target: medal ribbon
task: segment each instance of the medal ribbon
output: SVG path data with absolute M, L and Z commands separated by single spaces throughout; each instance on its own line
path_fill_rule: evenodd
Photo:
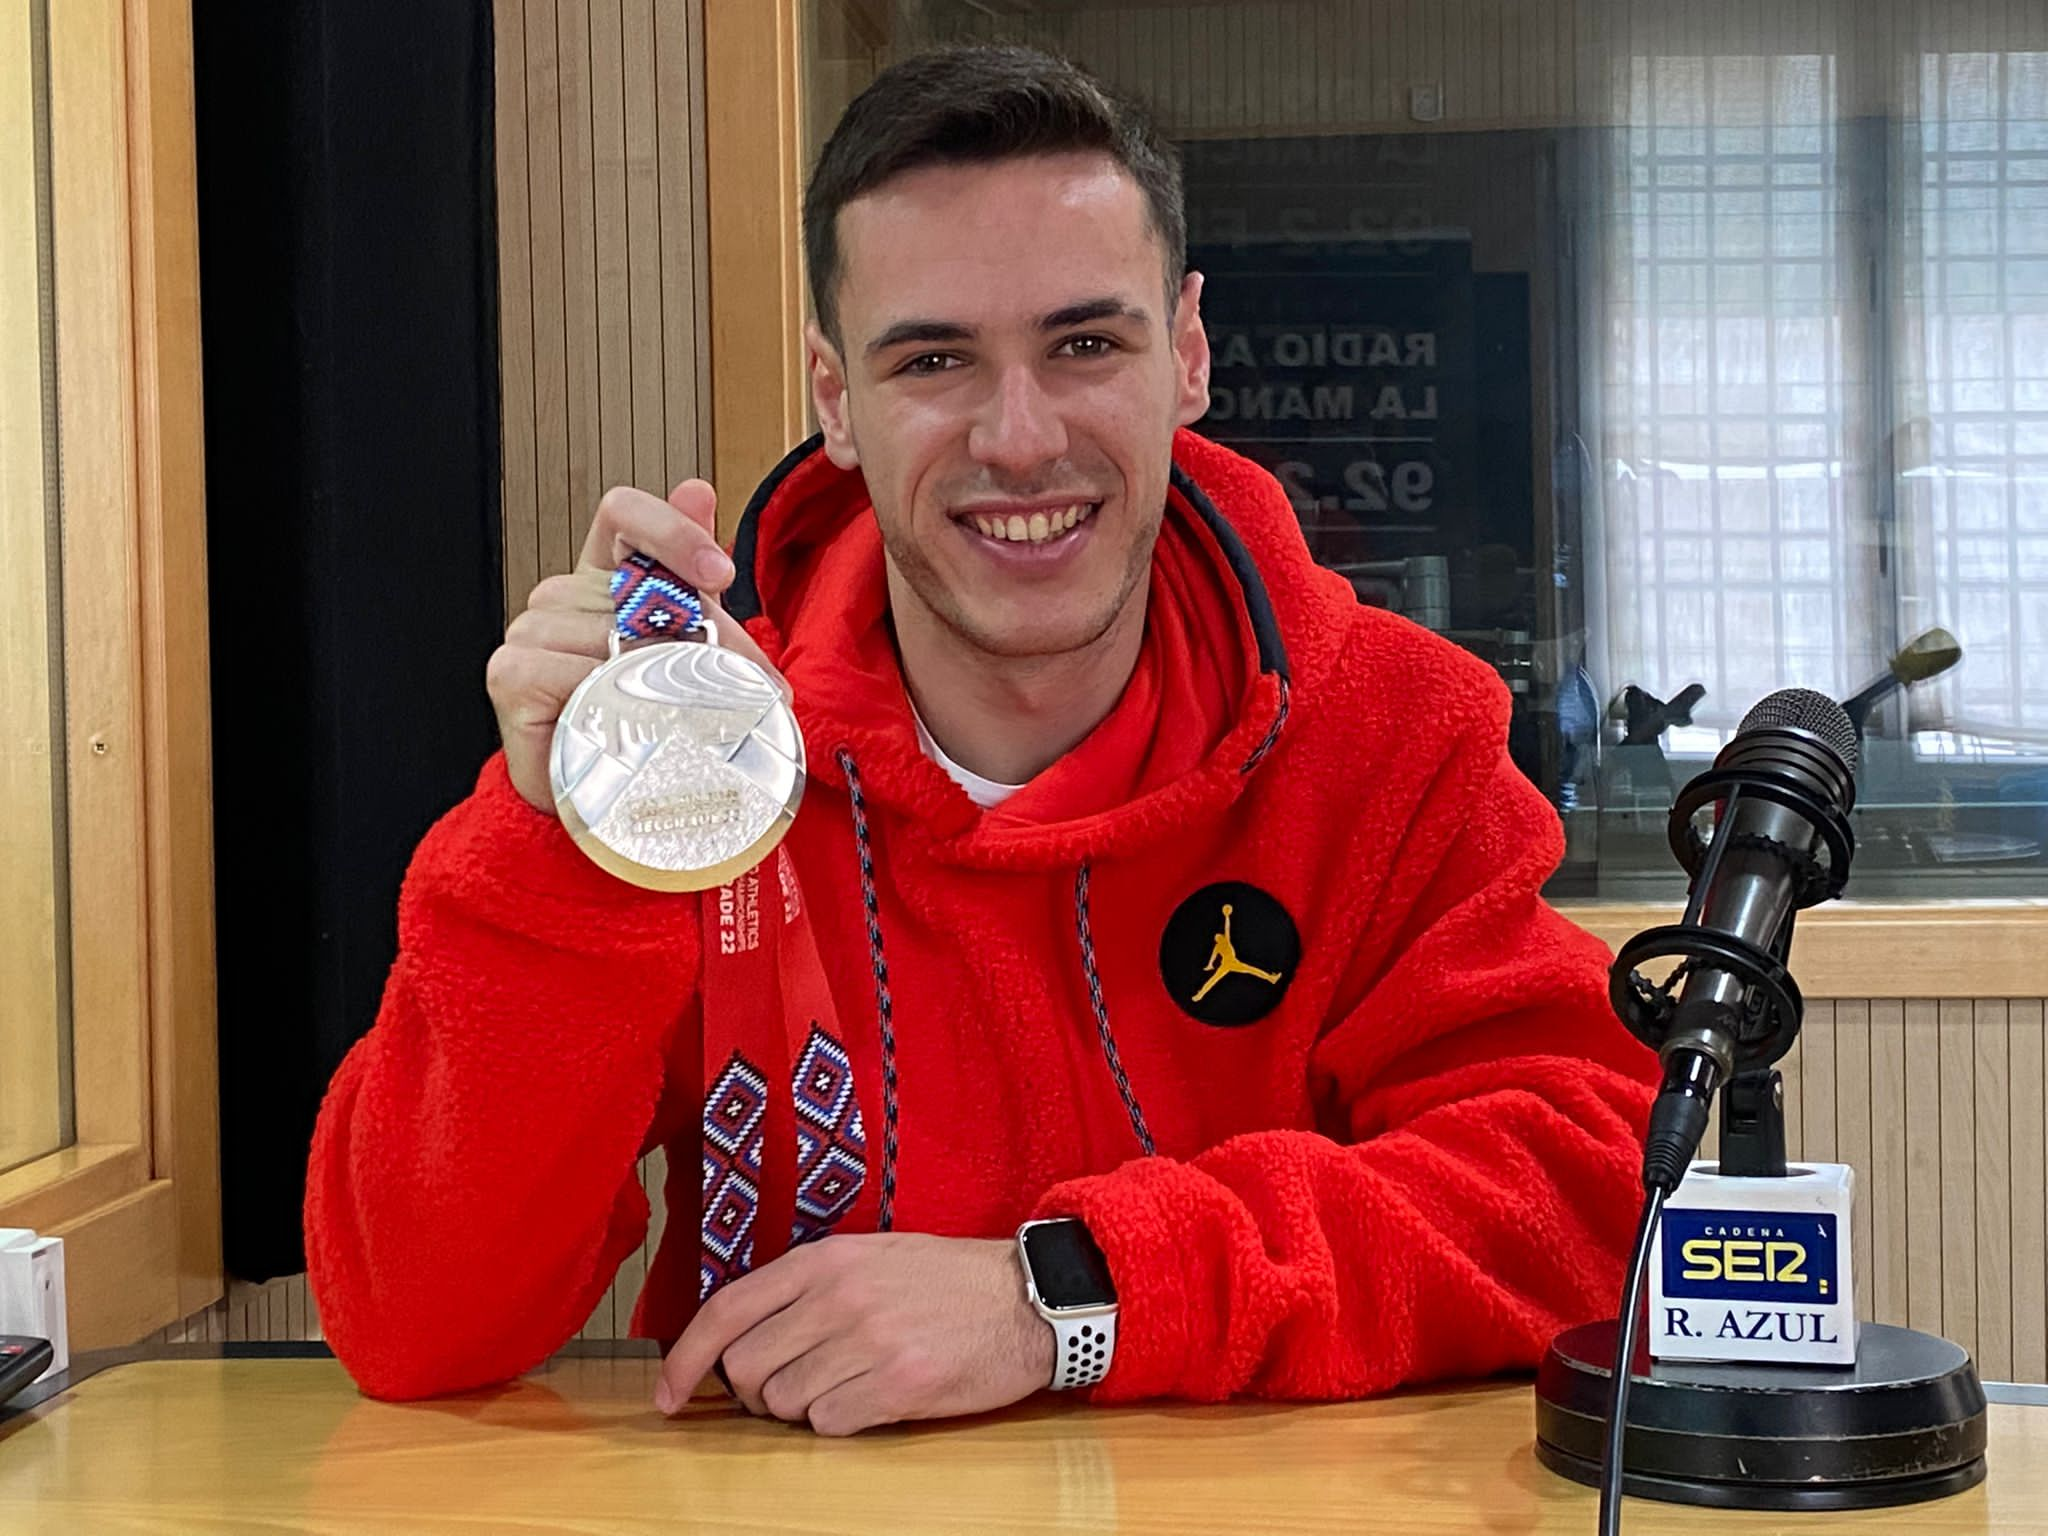
M 609 590 L 614 605 L 614 631 L 622 644 L 658 638 L 685 639 L 700 637 L 705 623 L 701 595 L 655 559 L 635 552 L 611 576 Z
M 702 1088 L 700 1126 L 685 1125 L 669 1146 L 668 1231 L 650 1267 L 633 1332 L 672 1341 L 711 1292 L 801 1243 L 835 1230 L 874 1224 L 866 1174 L 866 1144 L 852 1068 L 794 864 L 785 844 L 755 868 L 699 896 L 703 956 L 701 1015 L 686 1021 L 672 1063 L 696 1063 Z M 706 627 L 700 595 L 657 561 L 635 553 L 611 579 L 620 644 L 701 637 Z M 700 1179 L 687 1177 L 693 1155 L 700 1165 Z

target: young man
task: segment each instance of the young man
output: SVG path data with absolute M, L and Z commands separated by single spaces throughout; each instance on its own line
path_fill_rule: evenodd
M 1423 630 L 1371 608 L 1311 561 L 1282 489 L 1261 470 L 1183 430 L 1206 410 L 1209 363 L 1173 157 L 1139 116 L 1073 67 L 1022 49 L 930 54 L 885 71 L 839 123 L 808 189 L 805 238 L 817 320 L 805 335 L 822 440 L 794 452 L 747 508 L 732 561 L 715 546 L 710 486 L 604 497 L 579 571 L 540 586 L 489 669 L 506 750 L 420 848 L 401 905 L 401 950 L 377 1024 L 341 1067 L 320 1116 L 307 1199 L 311 1267 L 332 1345 L 366 1391 L 393 1398 L 454 1391 L 525 1371 L 571 1336 L 648 1226 L 636 1160 L 668 1146 L 671 1218 L 635 1329 L 673 1343 L 656 1401 L 669 1412 L 716 1366 L 747 1407 L 828 1431 L 984 1410 L 1100 1375 L 1096 1398 L 1340 1397 L 1532 1364 L 1553 1332 L 1612 1308 L 1629 1239 L 1652 1062 L 1609 1014 L 1602 946 L 1548 909 L 1537 892 L 1562 852 L 1557 821 L 1505 756 L 1506 694 L 1485 666 Z M 552 814 L 546 758 L 556 713 L 606 648 L 609 569 L 640 550 L 725 597 L 720 637 L 781 669 L 809 744 L 812 782 L 783 849 L 831 995 L 791 1081 L 834 1164 L 804 1240 L 749 1270 L 753 1197 L 736 1081 L 676 1043 L 720 1028 L 716 899 L 647 893 L 599 871 Z M 1012 1233 L 1035 1216 L 1071 1262 L 1106 1256 L 1086 1333 L 1040 1314 Z

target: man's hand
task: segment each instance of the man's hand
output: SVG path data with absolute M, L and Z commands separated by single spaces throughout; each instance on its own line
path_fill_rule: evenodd
M 735 1394 L 751 1412 L 808 1424 L 821 1434 L 844 1435 L 896 1421 L 947 1417 L 991 1410 L 1020 1400 L 1050 1383 L 1054 1361 L 1053 1332 L 1029 1304 L 1014 1242 L 904 1234 L 847 1234 L 804 1245 L 730 1284 L 705 1303 L 665 1360 L 655 1402 L 664 1413 L 677 1412 L 713 1365 L 720 1362 Z
M 609 579 L 630 552 L 652 556 L 699 590 L 721 644 L 746 655 L 777 675 L 749 636 L 713 601 L 735 578 L 733 563 L 718 546 L 715 531 L 716 497 L 707 482 L 691 479 L 676 487 L 667 500 L 627 487 L 614 488 L 601 499 L 574 573 L 549 577 L 533 590 L 526 608 L 507 629 L 505 643 L 490 657 L 486 686 L 496 714 L 513 785 L 534 807 L 553 814 L 548 759 L 556 720 L 573 691 L 607 655 L 612 624 Z

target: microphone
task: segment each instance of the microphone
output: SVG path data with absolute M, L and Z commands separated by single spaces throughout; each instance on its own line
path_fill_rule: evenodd
M 1656 745 L 1666 731 L 1675 726 L 1691 725 L 1692 710 L 1707 692 L 1702 684 L 1692 682 L 1666 703 L 1633 683 L 1625 687 L 1616 708 L 1624 716 L 1624 731 L 1620 745 Z
M 1841 704 L 1813 690 L 1787 688 L 1753 707 L 1710 771 L 1693 780 L 1678 797 L 1670 822 L 1672 849 L 1693 877 L 1687 909 L 1679 924 L 1649 929 L 1624 946 L 1611 972 L 1611 996 L 1617 1012 L 1635 1035 L 1660 1053 L 1664 1079 L 1652 1109 L 1644 1166 L 1644 1187 L 1673 1191 L 1700 1145 L 1714 1094 L 1734 1073 L 1767 1068 L 1791 1049 L 1804 1007 L 1786 964 L 1795 912 L 1841 893 L 1855 846 L 1847 817 L 1854 804 L 1854 772 L 1859 754 L 1857 732 Z M 1674 958 L 1680 962 L 1661 985 L 1643 978 L 1645 961 Z M 1710 812 L 1711 832 L 1703 836 L 1698 822 Z
M 1871 710 L 1893 691 L 1912 686 L 1949 670 L 1961 660 L 1962 648 L 1951 632 L 1937 627 L 1923 632 L 1907 642 L 1889 661 L 1885 672 L 1843 702 L 1843 708 L 1859 734 L 1865 729 Z
M 1853 1171 L 1844 1164 L 1786 1161 L 1781 1079 L 1773 1066 L 1795 1043 L 1804 1004 L 1787 967 L 1796 913 L 1842 893 L 1849 874 L 1859 732 L 1848 710 L 1823 694 L 1793 688 L 1763 699 L 1706 771 L 1678 792 L 1670 817 L 1670 846 L 1691 877 L 1683 919 L 1642 933 L 1622 947 L 1610 974 L 1610 1000 L 1622 1021 L 1660 1056 L 1663 1078 L 1651 1108 L 1642 1175 L 1644 1199 L 1617 1317 L 1567 1330 L 1554 1340 L 1537 1376 L 1537 1458 L 1552 1471 L 1600 1489 L 1599 1531 L 1618 1536 L 1623 1492 L 1678 1502 L 1783 1510 L 1873 1508 L 1949 1495 L 1985 1477 L 1985 1398 L 1972 1361 L 1957 1344 L 1915 1330 L 1857 1320 L 1852 1269 Z M 1716 1091 L 1722 1103 L 1720 1162 L 1693 1163 Z M 1922 647 L 1908 671 L 1938 663 L 1949 644 Z M 1646 979 L 1644 965 L 1662 960 L 1663 980 Z

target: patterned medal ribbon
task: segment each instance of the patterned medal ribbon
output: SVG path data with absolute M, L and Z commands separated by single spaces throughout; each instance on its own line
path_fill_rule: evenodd
M 622 646 L 652 639 L 697 639 L 705 634 L 704 606 L 698 592 L 653 557 L 633 552 L 611 577 L 609 588 L 614 607 L 614 632 Z
M 793 862 L 785 845 L 762 864 L 698 898 L 702 947 L 701 1008 L 686 1018 L 671 1061 L 698 1063 L 703 1088 L 701 1122 L 694 1144 L 688 1133 L 669 1145 L 668 1228 L 644 1286 L 633 1332 L 669 1342 L 679 1335 L 698 1305 L 717 1289 L 802 1242 L 875 1220 L 867 1192 L 865 1134 L 851 1064 Z M 618 645 L 712 637 L 699 593 L 656 560 L 635 553 L 612 577 Z M 699 1160 L 699 1180 L 687 1177 L 693 1152 Z

